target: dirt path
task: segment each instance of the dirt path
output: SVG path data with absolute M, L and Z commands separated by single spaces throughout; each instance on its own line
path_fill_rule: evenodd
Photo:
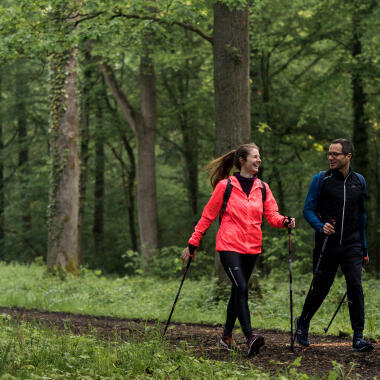
M 311 347 L 306 349 L 296 346 L 293 353 L 289 348 L 289 334 L 280 331 L 270 330 L 254 330 L 265 336 L 266 344 L 258 356 L 251 358 L 245 357 L 245 348 L 243 335 L 237 334 L 235 338 L 237 342 L 242 348 L 242 354 L 233 355 L 219 348 L 218 343 L 222 328 L 217 326 L 173 323 L 165 336 L 171 344 L 176 345 L 183 341 L 193 348 L 198 356 L 206 357 L 210 359 L 226 361 L 250 361 L 262 369 L 273 373 L 290 364 L 298 357 L 302 357 L 301 364 L 299 370 L 310 375 L 318 375 L 326 378 L 332 367 L 332 360 L 344 365 L 344 373 L 346 377 L 349 372 L 355 378 L 357 373 L 364 379 L 380 378 L 380 362 L 379 349 L 375 342 L 375 350 L 369 353 L 357 353 L 351 350 L 351 339 L 333 336 L 322 336 L 311 334 L 310 338 L 312 343 Z M 34 321 L 48 325 L 54 325 L 59 329 L 70 328 L 75 334 L 84 334 L 95 329 L 100 336 L 107 338 L 115 336 L 115 331 L 124 339 L 128 340 L 131 335 L 144 338 L 145 321 L 90 316 L 56 312 L 42 312 L 35 310 L 23 310 L 19 308 L 10 308 L 0 307 L 0 313 L 8 314 L 15 318 L 22 318 L 27 321 Z M 157 325 L 156 321 L 150 321 L 148 325 Z

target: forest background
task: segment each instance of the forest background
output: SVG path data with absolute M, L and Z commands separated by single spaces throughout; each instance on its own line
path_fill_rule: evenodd
M 80 265 L 120 275 L 157 275 L 163 277 L 181 270 L 180 254 L 212 190 L 204 168 L 210 160 L 242 143 L 254 141 L 259 147 L 263 161 L 259 177 L 270 184 L 282 214 L 297 217 L 294 258 L 296 270 L 310 273 L 313 232 L 302 217 L 302 207 L 312 175 L 327 168 L 326 152 L 332 139 L 342 137 L 352 139 L 356 149 L 352 168 L 366 176 L 368 187 L 367 212 L 367 237 L 371 264 L 368 270 L 377 277 L 380 269 L 380 94 L 379 68 L 380 48 L 380 11 L 377 1 L 298 0 L 210 1 L 193 0 L 121 1 L 94 0 L 62 1 L 2 0 L 0 11 L 0 260 L 29 263 L 42 258 L 50 270 L 57 268 L 77 273 Z M 287 234 L 264 226 L 264 250 L 259 267 L 261 273 L 269 273 L 274 268 L 287 268 Z M 195 276 L 213 273 L 215 229 L 203 239 Z

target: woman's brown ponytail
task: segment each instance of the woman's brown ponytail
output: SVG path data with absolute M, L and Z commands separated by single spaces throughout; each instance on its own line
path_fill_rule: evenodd
M 230 172 L 234 165 L 235 165 L 239 171 L 241 169 L 240 160 L 241 157 L 244 161 L 253 148 L 259 150 L 258 146 L 253 143 L 249 144 L 244 144 L 235 150 L 232 150 L 222 156 L 217 158 L 208 164 L 206 168 L 209 173 L 211 183 L 213 188 L 215 188 L 218 182 L 223 179 L 228 178 L 230 174 Z

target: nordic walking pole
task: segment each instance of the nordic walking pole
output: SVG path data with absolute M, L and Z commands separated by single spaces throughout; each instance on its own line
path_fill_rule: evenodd
M 176 296 L 170 313 L 165 327 L 163 332 L 162 337 L 164 337 L 168 328 L 173 312 L 181 290 L 183 284 L 187 273 L 191 263 L 193 257 L 191 254 L 188 259 L 188 261 L 180 284 L 179 289 Z
M 290 294 L 290 327 L 291 325 L 290 334 L 290 345 L 291 351 L 294 351 L 293 329 L 293 307 L 292 286 L 292 255 L 291 234 L 291 228 L 288 228 L 288 238 L 289 258 L 289 274 Z
M 326 334 L 333 321 L 339 310 L 345 299 L 347 295 L 347 290 L 344 295 L 337 308 L 337 309 L 334 314 L 327 327 L 325 328 L 324 329 L 325 334 Z

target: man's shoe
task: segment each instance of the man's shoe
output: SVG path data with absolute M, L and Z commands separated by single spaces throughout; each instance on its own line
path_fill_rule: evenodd
M 354 338 L 353 343 L 353 350 L 359 352 L 368 352 L 373 350 L 374 348 L 374 347 L 371 343 L 366 341 L 362 338 Z
M 252 356 L 258 354 L 260 349 L 265 343 L 264 337 L 260 335 L 252 335 L 250 339 L 247 341 L 248 351 L 248 356 Z
M 225 349 L 229 351 L 233 351 L 235 348 L 232 341 L 232 334 L 223 335 L 225 334 L 223 334 L 220 340 L 220 346 Z
M 299 316 L 295 320 L 295 338 L 297 342 L 301 345 L 305 347 L 309 347 L 310 346 L 310 342 L 308 338 L 308 334 L 309 324 L 302 324 L 302 323 Z

